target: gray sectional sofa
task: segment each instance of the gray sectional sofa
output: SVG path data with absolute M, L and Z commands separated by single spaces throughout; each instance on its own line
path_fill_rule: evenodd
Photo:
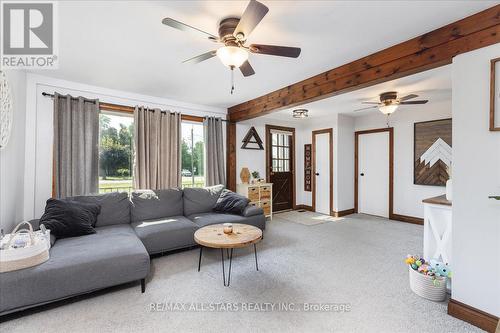
M 56 240 L 50 251 L 50 259 L 41 265 L 12 272 L 0 273 L 0 316 L 9 313 L 121 284 L 140 280 L 143 293 L 145 286 L 145 279 L 150 271 L 150 255 L 195 246 L 193 235 L 198 228 L 212 224 L 229 222 L 250 224 L 265 230 L 265 218 L 261 208 L 248 206 L 242 215 L 224 214 L 211 212 L 223 189 L 221 185 L 207 188 L 172 189 L 155 191 L 146 190 L 133 192 L 130 196 L 126 193 L 118 193 L 73 197 L 76 201 L 100 203 L 101 211 L 98 216 L 94 234 Z M 38 220 L 33 220 L 34 228 L 38 227 Z

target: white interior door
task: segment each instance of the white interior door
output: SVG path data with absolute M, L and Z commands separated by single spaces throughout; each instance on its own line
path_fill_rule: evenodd
M 376 132 L 378 133 L 360 134 L 358 140 L 358 212 L 373 215 L 389 218 L 389 132 Z
M 330 140 L 329 133 L 315 134 L 315 173 L 315 211 L 323 214 L 330 215 Z

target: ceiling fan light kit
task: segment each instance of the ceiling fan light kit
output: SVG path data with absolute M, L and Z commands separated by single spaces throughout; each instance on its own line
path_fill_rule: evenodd
M 379 111 L 380 111 L 384 114 L 388 115 L 393 113 L 394 112 L 395 112 L 398 107 L 398 105 L 396 104 L 387 104 L 389 105 L 385 105 L 379 106 Z
M 218 57 L 224 65 L 230 68 L 233 67 L 240 68 L 244 62 L 248 60 L 248 53 L 245 49 L 234 46 L 225 46 L 218 49 L 216 53 Z
M 241 18 L 235 17 L 226 18 L 220 21 L 218 29 L 219 37 L 171 18 L 164 18 L 162 21 L 163 24 L 176 29 L 201 36 L 211 41 L 224 44 L 224 46 L 212 51 L 207 52 L 184 61 L 183 63 L 198 63 L 217 56 L 223 64 L 231 69 L 231 74 L 235 68 L 239 68 L 244 77 L 248 77 L 256 73 L 248 61 L 249 53 L 297 58 L 301 52 L 301 48 L 293 47 L 257 44 L 245 45 L 247 39 L 269 10 L 267 6 L 255 0 L 250 1 Z M 231 94 L 234 89 L 234 85 L 232 85 Z
M 307 118 L 308 116 L 308 110 L 306 109 L 295 109 L 297 110 L 293 110 L 293 118 Z

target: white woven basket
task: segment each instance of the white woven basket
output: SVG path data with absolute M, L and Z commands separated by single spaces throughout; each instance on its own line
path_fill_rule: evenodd
M 415 270 L 409 267 L 409 281 L 411 290 L 421 297 L 434 301 L 439 302 L 444 300 L 446 296 L 446 287 L 447 277 L 436 277 L 436 278 L 422 274 Z M 438 280 L 434 283 L 434 279 Z
M 38 265 L 48 260 L 49 259 L 50 239 L 50 234 L 48 229 L 45 234 L 38 232 L 34 232 L 30 222 L 22 222 L 16 226 L 16 227 L 11 234 L 6 235 L 0 242 L 4 249 L 0 251 L 0 273 L 22 269 Z M 23 248 L 14 248 L 12 245 L 16 238 L 21 236 L 23 234 L 27 234 L 29 242 L 29 245 Z M 22 224 L 28 225 L 29 229 L 19 229 Z

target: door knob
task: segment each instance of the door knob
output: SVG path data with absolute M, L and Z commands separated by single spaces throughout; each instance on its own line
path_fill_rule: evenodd
M 360 176 L 364 176 L 364 173 L 360 173 Z
M 315 173 L 316 176 L 319 176 L 319 173 Z

